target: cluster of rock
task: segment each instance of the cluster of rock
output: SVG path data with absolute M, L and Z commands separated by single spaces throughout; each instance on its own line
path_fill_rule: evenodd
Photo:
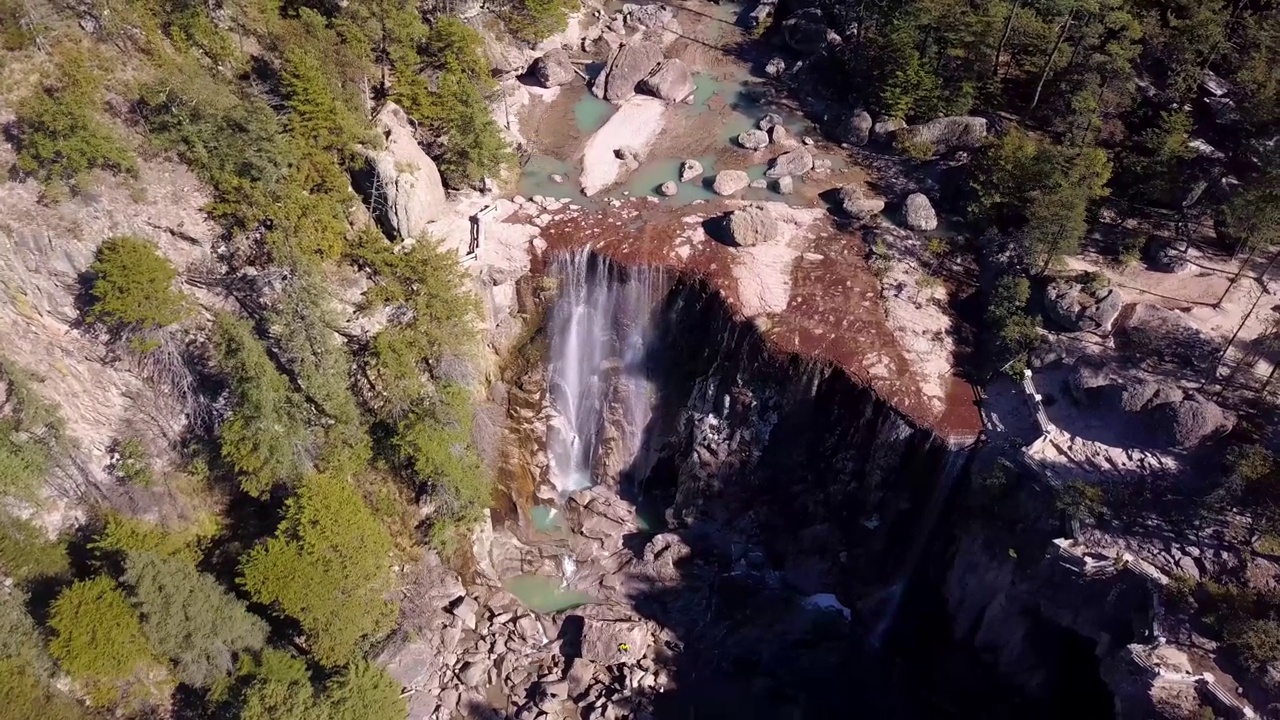
M 1137 429 L 1150 436 L 1155 444 L 1182 449 L 1191 448 L 1229 432 L 1235 425 L 1236 417 L 1207 398 L 1193 391 L 1185 391 L 1167 379 L 1119 370 L 1094 356 L 1085 356 L 1075 362 L 1069 377 L 1069 389 L 1078 402 L 1094 408 L 1132 415 Z M 1115 432 L 1118 438 L 1123 436 L 1125 429 L 1117 425 Z
M 1085 278 L 1058 278 L 1046 288 L 1045 301 L 1046 314 L 1055 322 L 1067 330 L 1075 332 L 1087 331 L 1105 334 L 1109 332 L 1123 305 L 1123 297 L 1118 288 L 1103 285 L 1087 284 Z
M 599 8 L 594 13 L 599 22 L 586 29 L 581 41 L 582 51 L 593 52 L 602 44 L 605 52 L 611 53 L 627 41 L 639 38 L 660 41 L 665 40 L 666 33 L 679 33 L 681 28 L 672 9 L 664 4 L 651 4 L 641 5 L 625 3 L 619 11 L 607 17 Z
M 535 226 L 542 227 L 549 223 L 553 217 L 553 213 L 563 210 L 574 211 L 582 209 L 567 198 L 558 198 L 536 195 L 527 199 L 517 194 L 511 199 L 518 211 L 526 215 Z
M 771 144 L 785 148 L 794 147 L 800 144 L 791 135 L 783 123 L 783 119 L 775 113 L 769 113 L 759 120 L 756 128 L 745 131 L 737 136 L 737 142 L 743 148 L 754 151 L 766 148 Z
M 591 84 L 591 92 L 597 97 L 616 103 L 622 102 L 635 95 L 637 91 L 649 94 L 669 102 L 680 102 L 691 96 L 695 88 L 692 75 L 682 60 L 665 58 L 661 47 L 654 43 L 642 40 L 624 43 L 611 53 L 605 67 Z

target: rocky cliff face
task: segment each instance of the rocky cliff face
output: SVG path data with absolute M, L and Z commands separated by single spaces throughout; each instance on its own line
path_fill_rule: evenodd
M 652 335 L 635 370 L 652 384 L 655 404 L 630 462 L 603 452 L 595 470 L 599 485 L 560 497 L 552 486 L 545 440 L 550 422 L 546 327 L 517 352 L 522 362 L 507 378 L 508 426 L 503 482 L 511 501 L 477 543 L 477 585 L 502 607 L 506 580 L 523 572 L 562 580 L 565 588 L 594 598 L 601 604 L 542 616 L 550 634 L 568 638 L 568 664 L 524 689 L 532 697 L 544 697 L 541 687 L 571 676 L 577 644 L 645 646 L 637 657 L 599 657 L 587 666 L 598 676 L 595 693 L 577 689 L 540 711 L 631 707 L 658 717 L 703 711 L 740 717 L 825 716 L 846 710 L 852 693 L 863 706 L 904 717 L 968 716 L 990 710 L 995 692 L 1004 706 L 1048 717 L 1151 717 L 1156 701 L 1133 656 L 1150 637 L 1154 595 L 1149 583 L 1112 560 L 1102 562 L 1053 547 L 1062 530 L 1051 496 L 1029 490 L 1011 511 L 1016 523 L 984 522 L 985 514 L 961 504 L 969 451 L 949 447 L 836 369 L 772 350 L 754 325 L 738 320 L 718 295 L 697 281 L 674 278 L 652 312 Z M 611 686 L 603 678 L 644 660 L 645 688 Z M 530 520 L 530 506 L 555 504 L 558 528 L 550 531 Z M 543 283 L 544 291 L 524 296 L 532 308 L 555 303 L 554 283 Z M 578 638 L 583 624 L 615 630 L 603 639 Z M 606 407 L 602 421 L 607 427 L 623 421 L 620 409 Z
M 0 353 L 40 378 L 36 391 L 58 409 L 74 447 L 75 473 L 47 488 L 55 495 L 37 518 L 54 530 L 71 520 L 62 513 L 84 494 L 99 497 L 114 490 L 104 479 L 110 443 L 126 432 L 144 440 L 153 456 L 165 457 L 187 423 L 188 406 L 174 392 L 157 392 L 149 369 L 123 357 L 114 357 L 98 338 L 90 335 L 80 322 L 79 298 L 83 290 L 83 277 L 103 239 L 127 233 L 148 239 L 189 281 L 182 289 L 203 305 L 214 306 L 218 301 L 198 285 L 216 233 L 201 208 L 207 200 L 197 179 L 181 166 L 160 162 L 143 163 L 138 181 L 102 178 L 93 190 L 70 201 L 51 206 L 40 202 L 38 186 L 33 182 L 0 184 L 0 284 L 7 297 L 0 304 L 0 327 L 4 328 L 5 342 Z

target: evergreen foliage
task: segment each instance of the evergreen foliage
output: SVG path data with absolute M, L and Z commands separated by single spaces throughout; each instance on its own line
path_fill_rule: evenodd
M 450 186 L 458 187 L 473 183 L 487 176 L 496 177 L 513 159 L 498 127 L 489 114 L 486 96 L 494 87 L 483 52 L 483 43 L 478 33 L 457 18 L 441 17 L 422 33 L 420 40 L 412 38 L 393 48 L 391 55 L 399 81 L 392 87 L 391 97 L 426 128 L 425 136 L 430 138 L 429 152 L 436 158 L 443 178 Z M 423 69 L 438 73 L 435 91 L 430 90 L 417 73 Z
M 308 440 L 300 402 L 286 379 L 274 365 L 249 323 L 226 314 L 215 317 L 213 342 L 218 366 L 227 379 L 232 400 L 232 411 L 219 429 L 219 442 L 222 459 L 238 474 L 241 490 L 256 497 L 266 497 L 276 484 L 294 482 L 305 469 L 304 453 Z
M 465 292 L 469 279 L 457 260 L 456 254 L 424 237 L 406 252 L 397 253 L 392 245 L 374 231 L 361 235 L 355 249 L 357 260 L 374 274 L 378 283 L 365 294 L 365 311 L 394 306 L 404 311 L 395 313 L 396 321 L 374 337 L 370 354 L 371 372 L 379 398 L 375 411 L 380 420 L 399 421 L 429 390 L 422 380 L 445 355 L 468 353 L 478 337 L 476 325 L 481 310 L 474 295 Z
M 0 407 L 0 496 L 28 499 L 33 496 L 39 485 L 53 469 L 64 443 L 62 422 L 55 409 L 36 394 L 34 387 L 36 379 L 12 362 L 0 357 L 0 385 L 4 393 Z
M 120 561 L 131 554 L 146 553 L 179 558 L 193 564 L 201 559 L 205 545 L 218 530 L 218 520 L 210 516 L 202 516 L 189 526 L 175 529 L 168 529 L 144 519 L 131 517 L 113 512 L 106 515 L 102 529 L 94 538 L 89 546 L 99 558 Z
M 572 0 L 507 0 L 497 11 L 507 30 L 514 37 L 529 43 L 535 43 L 565 29 L 569 12 L 579 5 Z
M 0 570 L 6 576 L 21 584 L 36 580 L 63 577 L 69 572 L 70 564 L 65 543 L 48 539 L 41 529 L 24 519 L 5 513 L 0 513 Z
M 337 667 L 351 660 L 370 641 L 390 630 L 396 616 L 396 606 L 387 600 L 392 581 L 389 564 L 392 545 L 390 535 L 365 504 L 354 487 L 347 479 L 315 474 L 302 482 L 287 504 L 285 516 L 272 539 L 250 551 L 242 560 L 240 583 L 254 601 L 272 606 L 277 612 L 297 619 L 306 635 L 306 643 L 315 659 L 323 665 Z
M 223 589 L 214 578 L 198 571 L 189 561 L 182 558 L 142 552 L 128 555 L 123 581 L 130 587 L 134 604 L 141 615 L 143 631 L 155 650 L 173 662 L 176 679 L 196 687 L 205 687 L 234 670 L 236 655 L 261 649 L 265 642 L 267 627 L 263 621 L 249 613 L 242 603 Z
M 401 696 L 401 686 L 382 668 L 366 661 L 356 661 L 326 685 L 325 698 L 329 720 L 402 720 L 407 712 L 406 701 Z
M 352 475 L 367 465 L 373 455 L 363 416 L 350 387 L 348 375 L 353 360 L 335 329 L 340 325 L 331 309 L 332 299 L 320 272 L 308 262 L 297 265 L 267 318 L 282 362 L 288 368 L 314 406 L 327 420 L 319 463 L 321 470 L 343 476 Z
M 86 715 L 81 707 L 54 687 L 51 682 L 53 664 L 44 647 L 43 639 L 33 620 L 24 607 L 26 599 L 22 594 L 9 590 L 0 590 L 0 720 L 76 720 Z
M 61 692 L 40 676 L 29 666 L 14 658 L 0 658 L 0 720 L 81 720 L 88 716 L 81 705 Z
M 130 149 L 100 117 L 102 100 L 101 79 L 94 62 L 82 48 L 70 44 L 59 49 L 57 71 L 51 81 L 19 103 L 16 109 L 13 132 L 17 153 L 15 166 L 17 170 L 38 180 L 48 190 L 56 193 L 62 189 L 79 191 L 89 171 L 100 169 L 122 174 L 136 173 L 136 162 Z
M 180 321 L 186 311 L 185 297 L 172 287 L 178 273 L 165 257 L 159 254 L 152 244 L 140 238 L 125 235 L 110 238 L 103 242 L 90 269 L 92 279 L 89 293 L 92 301 L 85 315 L 88 322 L 105 326 L 118 334 L 132 334 L 159 329 Z
M 394 442 L 400 454 L 422 487 L 430 492 L 437 503 L 437 515 L 433 518 L 432 541 L 437 548 L 449 553 L 456 549 L 458 541 L 481 517 L 481 512 L 492 504 L 493 487 L 472 446 L 470 396 L 464 388 L 445 383 L 436 386 L 436 395 L 424 400 L 397 428 Z
M 90 688 L 91 697 L 97 702 L 112 702 L 120 687 L 154 662 L 154 657 L 145 637 L 138 616 L 115 581 L 108 577 L 100 576 L 76 582 L 59 595 L 50 609 L 49 626 L 54 633 L 49 646 L 50 653 L 64 670 Z

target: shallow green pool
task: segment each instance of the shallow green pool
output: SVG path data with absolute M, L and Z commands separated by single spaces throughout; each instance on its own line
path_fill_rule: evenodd
M 574 608 L 593 602 L 594 598 L 584 592 L 563 588 L 559 578 L 530 574 L 525 574 L 506 579 L 503 583 L 505 589 L 520 600 L 528 609 L 542 613 L 553 613 Z
M 585 134 L 592 134 L 601 128 L 616 111 L 616 107 L 607 101 L 599 98 L 587 91 L 574 105 L 575 122 L 579 131 Z

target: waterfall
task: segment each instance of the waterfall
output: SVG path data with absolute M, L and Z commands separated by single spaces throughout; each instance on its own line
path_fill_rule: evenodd
M 620 469 L 634 458 L 653 408 L 652 387 L 645 374 L 644 360 L 652 345 L 653 318 L 667 286 L 660 268 L 623 268 L 585 249 L 559 255 L 551 262 L 550 275 L 558 282 L 559 294 L 550 313 L 550 355 L 548 371 L 548 399 L 551 415 L 546 438 L 551 480 L 561 495 L 595 485 L 602 459 Z M 607 452 L 613 457 L 604 458 L 607 441 L 613 441 Z
M 969 447 L 962 450 L 949 448 L 936 485 L 916 531 L 903 568 L 895 582 L 889 590 L 886 609 L 872 634 L 870 645 L 874 648 L 879 647 L 886 633 L 892 626 L 906 588 L 925 550 L 955 481 L 960 474 L 969 455 Z

